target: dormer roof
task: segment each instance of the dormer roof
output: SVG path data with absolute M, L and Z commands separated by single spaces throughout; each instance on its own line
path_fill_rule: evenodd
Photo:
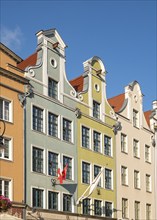
M 108 99 L 108 101 L 111 106 L 114 110 L 115 112 L 119 112 L 123 105 L 125 100 L 125 94 L 123 93 L 124 94 L 120 94 L 111 98 Z
M 35 53 L 31 55 L 27 58 L 17 65 L 17 66 L 19 69 L 24 70 L 27 68 L 25 67 L 31 66 L 35 66 L 37 59 L 37 52 L 35 52 Z

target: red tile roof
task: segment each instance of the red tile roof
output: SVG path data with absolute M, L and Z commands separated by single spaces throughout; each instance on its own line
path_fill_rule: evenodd
M 36 64 L 37 58 L 37 52 L 36 52 L 30 56 L 17 65 L 18 68 L 22 70 L 23 70 L 27 67 L 30 66 L 34 66 Z
M 125 94 L 124 93 L 119 95 L 118 95 L 109 99 L 108 100 L 109 103 L 116 113 L 117 112 L 121 109 L 121 108 L 124 102 L 125 98 Z
M 150 128 L 150 120 L 151 110 L 144 112 L 144 115 L 148 125 Z
M 83 89 L 83 79 L 84 79 L 82 75 L 72 80 L 70 80 L 70 83 L 74 88 L 77 92 L 81 92 Z

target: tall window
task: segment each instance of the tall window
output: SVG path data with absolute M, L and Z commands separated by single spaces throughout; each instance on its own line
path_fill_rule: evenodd
M 87 128 L 83 126 L 82 127 L 82 146 L 86 148 L 87 148 L 91 147 L 89 145 L 90 138 L 89 140 L 89 128 Z
M 94 101 L 93 102 L 93 117 L 98 118 L 96 119 L 100 119 L 100 104 L 98 102 Z
M 50 191 L 48 193 L 48 207 L 49 209 L 58 210 L 58 192 L 54 192 Z
M 44 191 L 40 189 L 33 188 L 33 207 L 36 207 L 43 208 L 43 193 Z
M 0 151 L 0 158 L 7 159 L 11 159 L 11 139 L 5 138 L 3 138 L 3 142 L 4 146 L 5 146 L 3 150 Z
M 127 136 L 126 135 L 121 133 L 121 150 L 122 152 L 127 153 Z
M 123 219 L 128 218 L 128 199 L 122 198 L 122 218 L 125 218 Z
M 84 199 L 82 204 L 83 208 L 83 214 L 91 215 L 90 214 L 90 199 L 86 198 L 88 199 Z
M 145 161 L 147 162 L 151 162 L 151 150 L 150 146 L 146 145 L 145 146 Z
M 93 142 L 94 146 L 94 151 L 99 152 L 100 152 L 100 138 L 101 134 L 95 131 L 93 133 L 93 140 L 94 144 Z
M 134 157 L 135 157 L 139 158 L 140 153 L 139 152 L 139 140 L 138 142 L 135 138 L 133 141 L 133 147 Z
M 94 178 L 96 178 L 96 176 L 100 173 L 101 169 L 101 167 L 94 165 Z M 100 181 L 99 181 L 97 186 L 101 187 L 101 178 Z
M 146 190 L 147 192 L 151 192 L 151 176 L 148 174 L 146 174 Z
M 94 215 L 98 215 L 101 216 L 102 214 L 102 201 L 98 200 L 94 200 Z
M 6 197 L 10 199 L 11 193 L 11 184 L 10 186 L 11 182 L 12 181 L 5 179 L 0 179 L 0 195 L 4 195 Z
M 89 184 L 90 182 L 90 164 L 85 162 L 82 162 L 82 182 L 85 183 Z
M 63 211 L 72 212 L 72 196 L 67 194 L 63 194 Z
M 72 122 L 64 118 L 63 119 L 63 140 L 70 142 L 72 141 L 72 136 L 71 138 L 72 132 L 71 128 L 72 129 L 71 127 L 72 125 L 71 126 Z
M 140 202 L 136 201 L 135 202 L 135 220 L 139 220 L 140 218 Z
M 139 171 L 135 170 L 134 173 L 134 187 L 137 189 L 141 188 L 140 187 L 140 175 Z
M 55 137 L 58 137 L 58 116 L 49 112 L 48 115 L 48 134 Z
M 122 166 L 121 169 L 121 179 L 122 185 L 128 185 L 128 171 L 127 167 Z
M 54 80 L 50 78 L 49 77 L 48 86 L 48 95 L 51 97 L 55 99 L 58 99 L 58 82 L 57 82 Z
M 134 127 L 138 127 L 139 125 L 139 120 L 138 111 L 134 110 L 133 111 L 133 125 Z
M 68 167 L 66 175 L 66 179 L 72 180 L 72 158 L 64 156 L 63 157 L 63 166 L 65 167 L 67 163 L 68 165 Z
M 3 99 L 0 99 L 0 119 L 6 120 L 7 121 L 11 121 L 10 115 L 11 113 L 11 102 Z
M 112 219 L 112 203 L 110 202 L 105 202 L 105 216 L 107 217 L 111 217 Z
M 151 219 L 151 204 L 146 204 L 146 219 L 149 220 Z
M 41 173 L 43 173 L 43 150 L 35 147 L 33 147 L 33 156 L 32 154 L 33 158 L 32 157 L 33 164 L 33 171 Z
M 57 176 L 58 164 L 58 154 L 52 152 L 48 152 L 48 174 L 53 176 Z
M 105 135 L 104 138 L 104 151 L 105 155 L 111 156 L 112 152 L 110 151 L 112 150 L 111 147 L 111 137 L 109 137 Z
M 112 189 L 112 170 L 106 169 L 105 170 L 105 188 L 108 189 Z
M 35 106 L 33 106 L 33 130 L 40 131 L 38 132 L 43 132 L 43 109 L 39 108 Z

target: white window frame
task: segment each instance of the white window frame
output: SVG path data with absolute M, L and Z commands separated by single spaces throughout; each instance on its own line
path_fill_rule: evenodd
M 45 160 L 46 162 L 45 157 L 45 148 L 40 146 L 34 145 L 32 143 L 31 148 L 31 172 L 35 174 L 41 174 L 39 175 L 46 174 L 46 169 Z M 43 172 L 42 173 L 34 171 L 33 170 L 33 148 L 37 148 L 43 151 Z
M 104 155 L 109 157 L 113 157 L 113 141 L 112 137 L 106 134 L 103 135 L 104 139 L 103 141 L 104 143 Z M 111 147 L 110 152 L 111 150 L 111 155 L 105 154 L 105 137 L 106 137 L 110 138 L 111 142 Z
M 114 206 L 113 201 L 111 201 L 105 200 L 104 203 L 105 211 L 104 215 L 106 218 L 110 218 L 111 217 L 106 216 L 106 205 L 105 207 L 106 203 L 111 203 L 112 205 L 112 211 L 113 209 L 113 204 Z M 112 216 L 111 219 L 113 216 L 113 211 L 112 213 Z
M 121 184 L 124 186 L 128 186 L 128 168 L 127 167 L 122 165 L 121 168 Z M 124 173 L 122 172 L 125 171 Z
M 1 119 L 7 122 L 11 122 L 12 124 L 13 120 L 13 101 L 3 97 L 0 97 L 0 101 L 1 99 L 3 103 L 3 110 L 2 108 L 3 117 Z M 9 104 L 9 120 L 5 119 L 5 115 L 4 102 L 8 102 Z
M 59 140 L 60 136 L 60 115 L 57 114 L 51 111 L 47 110 L 47 135 L 50 137 L 54 138 L 58 138 Z M 57 133 L 57 137 L 54 136 L 49 134 L 49 113 L 57 116 L 57 124 L 58 122 L 57 126 L 58 124 Z
M 99 217 L 98 216 L 102 217 L 103 215 L 103 208 L 102 210 L 103 206 L 103 200 L 98 198 L 94 198 L 93 200 L 93 204 L 95 205 L 95 201 L 100 201 L 101 203 L 101 215 L 95 215 L 95 206 L 94 205 L 94 210 L 93 211 L 94 216 L 95 216 Z
M 139 112 L 137 110 L 133 109 L 132 115 L 133 113 L 132 121 L 133 119 L 133 125 L 135 128 L 139 128 Z
M 0 179 L 2 182 L 2 195 L 4 195 L 4 183 L 5 181 L 9 182 L 8 186 L 9 190 L 8 191 L 9 197 L 8 197 L 11 201 L 12 199 L 13 194 L 12 196 L 13 192 L 12 189 L 13 191 L 12 186 L 13 188 L 12 183 L 13 185 L 12 181 L 13 183 L 12 179 L 0 177 Z
M 6 139 L 7 140 L 9 141 L 9 147 L 8 145 L 9 151 L 9 158 L 5 158 L 4 156 L 5 152 L 5 146 L 4 144 L 4 149 L 1 149 L 0 152 L 2 155 L 0 158 L 1 159 L 12 161 L 13 159 L 13 139 L 9 137 L 5 137 L 7 136 L 3 137 L 3 145 Z
M 128 218 L 128 211 L 129 211 L 129 202 L 127 198 L 122 198 L 122 217 L 124 219 Z M 125 205 L 124 207 L 123 204 Z M 124 202 L 124 203 L 123 203 Z M 126 204 L 127 203 L 127 204 Z M 124 212 L 123 211 L 124 211 Z
M 140 189 L 140 172 L 138 170 L 134 170 L 134 188 L 136 189 Z
M 45 116 L 45 108 L 44 108 L 41 106 L 37 104 L 33 103 L 31 103 L 31 130 L 37 132 L 38 132 L 42 134 L 42 133 L 45 134 L 46 132 L 45 121 L 46 123 Z M 40 131 L 33 129 L 33 107 L 40 108 L 42 111 L 43 109 L 43 131 Z
M 92 148 L 93 152 L 98 153 L 102 153 L 102 136 L 101 132 L 98 131 L 93 129 L 92 134 L 92 146 L 93 144 Z M 95 132 L 100 135 L 100 151 L 95 151 L 94 148 L 94 132 Z
M 149 145 L 145 144 L 145 162 L 150 163 L 151 163 L 151 147 Z M 148 151 L 146 151 L 147 148 Z
M 63 158 L 64 156 L 70 158 L 71 158 L 72 162 L 72 179 L 70 180 L 71 179 L 67 179 L 67 181 L 74 181 L 74 169 L 75 171 L 74 166 L 74 157 L 70 155 L 66 154 L 62 154 L 61 163 L 63 166 Z M 64 169 L 64 167 L 61 168 Z
M 64 212 L 66 211 L 63 211 L 63 195 L 65 194 L 71 196 L 71 198 L 72 208 L 71 206 L 72 209 L 70 213 L 74 213 L 74 199 L 73 195 L 68 192 L 62 192 L 61 198 L 62 204 L 62 211 Z
M 89 215 L 92 215 L 91 210 L 92 201 L 91 197 L 86 198 L 84 199 L 89 199 L 90 201 L 90 206 Z M 84 214 L 83 211 L 83 202 L 84 198 L 82 201 L 81 209 L 82 207 L 82 213 L 83 215 L 87 215 L 88 214 Z
M 141 205 L 139 201 L 136 201 L 134 202 L 135 218 L 137 220 L 137 219 L 140 220 L 140 205 Z M 138 218 L 136 218 L 136 214 L 138 214 Z M 136 208 L 138 208 L 137 210 Z M 138 205 L 136 206 L 136 205 Z M 137 207 L 137 206 L 139 206 Z
M 128 153 L 128 146 L 127 139 L 127 135 L 123 133 L 121 133 L 121 152 L 126 153 Z M 123 140 L 124 140 L 122 143 L 122 137 L 123 135 Z
M 151 220 L 152 206 L 151 204 L 146 203 L 146 218 L 147 220 Z
M 104 184 L 104 188 L 107 190 L 113 190 L 113 170 L 107 167 L 105 167 L 104 172 L 104 181 L 105 179 Z M 111 188 L 106 188 L 106 179 L 105 170 L 110 170 L 111 172 Z
M 136 158 L 140 158 L 140 145 L 139 140 L 138 140 L 134 138 L 133 141 L 133 156 Z M 136 147 L 135 145 L 136 142 Z M 137 151 L 136 149 L 137 147 Z
M 74 141 L 74 135 L 73 137 L 74 133 L 74 124 L 73 120 L 66 117 L 67 116 L 62 116 L 61 119 L 61 140 L 67 142 L 68 143 L 72 143 L 73 145 Z M 69 141 L 64 140 L 63 137 L 63 121 L 64 119 L 71 122 L 71 140 Z
M 145 178 L 146 182 L 146 192 L 152 192 L 152 184 L 151 175 L 150 174 L 146 174 Z
M 83 184 L 88 185 L 92 183 L 92 166 L 91 162 L 83 160 L 81 160 L 81 182 Z M 83 162 L 86 163 L 90 164 L 89 165 L 89 179 L 90 177 L 89 183 L 84 183 L 82 180 L 83 180 L 82 175 L 83 174 L 82 171 L 83 165 L 82 167 Z
M 54 211 L 52 210 L 54 209 L 49 209 L 49 192 L 59 193 L 58 194 L 58 210 L 54 210 L 57 211 L 61 211 L 61 207 L 60 203 L 61 201 L 60 196 L 61 198 L 61 192 L 57 190 L 52 189 L 54 190 L 50 189 L 48 189 L 47 192 L 47 209 Z
M 43 208 L 42 209 L 45 209 L 46 208 L 46 204 L 45 203 L 47 202 L 45 201 L 45 191 L 46 191 L 45 188 L 42 187 L 39 187 L 39 186 L 31 186 L 31 205 L 33 207 L 33 189 L 42 190 L 43 191 Z M 38 207 L 34 207 L 34 208 L 38 208 Z M 40 208 L 40 207 L 39 207 Z
M 101 118 L 101 105 L 98 101 L 94 100 L 93 99 L 92 108 L 92 112 L 93 110 L 92 114 L 93 118 L 97 119 L 98 120 L 102 119 Z M 99 106 L 99 117 L 95 117 L 94 114 L 94 102 L 98 104 Z
M 85 149 L 89 149 L 87 150 L 91 149 L 91 128 L 83 124 L 79 127 L 81 127 L 80 133 L 81 135 L 80 139 L 81 138 L 80 142 L 82 147 Z M 84 147 L 82 143 L 82 129 L 84 126 L 85 128 L 89 129 L 89 148 Z

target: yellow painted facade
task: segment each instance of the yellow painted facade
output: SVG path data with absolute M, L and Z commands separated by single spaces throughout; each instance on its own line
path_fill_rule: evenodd
M 9 198 L 14 202 L 22 203 L 24 200 L 24 113 L 23 108 L 20 103 L 18 99 L 18 93 L 24 93 L 24 84 L 27 84 L 27 80 L 24 78 L 24 74 L 17 67 L 17 63 L 23 60 L 15 54 L 9 49 L 2 44 L 0 46 L 0 55 L 1 59 L 0 64 L 0 99 L 4 106 L 4 100 L 10 103 L 9 106 L 9 120 L 5 120 L 3 111 L 3 117 L 1 114 L 1 126 L 2 124 L 2 119 L 5 123 L 5 132 L 3 138 L 9 140 L 9 157 L 2 156 L 4 149 L 1 149 L 0 164 L 0 178 L 2 185 L 2 194 L 4 194 L 5 181 L 9 181 L 9 185 L 7 190 L 9 193 Z
M 112 128 L 115 123 L 114 113 L 107 101 L 106 98 L 105 74 L 102 70 L 103 65 L 98 57 L 92 59 L 91 64 L 89 67 L 89 72 L 86 74 L 89 75 L 84 78 L 84 83 L 88 84 L 86 91 L 83 91 L 78 94 L 78 96 L 82 96 L 82 101 L 78 102 L 77 107 L 81 112 L 81 117 L 77 119 L 78 140 L 77 144 L 78 150 L 78 199 L 83 194 L 89 185 L 82 182 L 82 162 L 86 162 L 90 164 L 90 173 L 91 177 L 90 184 L 94 178 L 94 165 L 104 168 L 112 170 L 112 190 L 105 189 L 105 172 L 103 172 L 103 178 L 101 181 L 102 187 L 97 187 L 89 197 L 91 200 L 91 205 L 90 209 L 94 210 L 94 200 L 102 200 L 102 211 L 106 201 L 111 202 L 113 208 L 116 208 L 116 186 L 115 153 L 115 136 Z M 90 129 L 90 147 L 89 149 L 82 146 L 82 126 L 86 127 Z M 93 148 L 93 131 L 99 132 L 101 134 L 100 138 L 101 146 L 101 152 L 95 152 Z M 110 137 L 112 141 L 112 156 L 106 156 L 104 153 L 104 135 Z M 100 119 L 93 118 L 93 100 L 100 104 Z M 78 206 L 78 213 L 83 214 L 83 207 L 82 202 Z M 116 215 L 113 211 L 112 217 L 116 217 Z M 91 211 L 90 214 L 94 215 L 94 211 Z M 99 75 L 99 69 L 102 72 Z M 102 213 L 102 216 L 105 216 L 105 213 Z M 85 78 L 87 79 L 88 76 L 88 80 L 85 81 Z

